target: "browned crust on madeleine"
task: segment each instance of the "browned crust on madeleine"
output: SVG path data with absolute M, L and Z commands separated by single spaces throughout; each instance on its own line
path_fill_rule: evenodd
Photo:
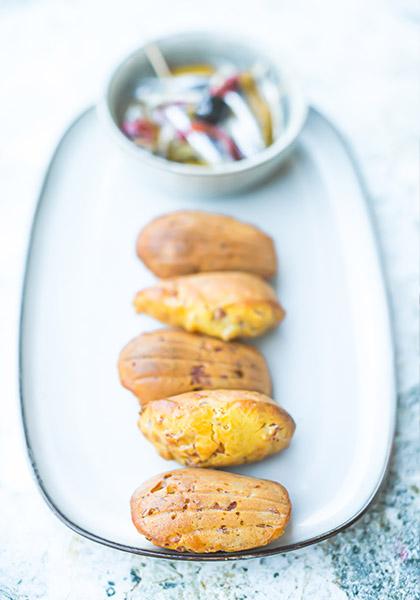
M 273 239 L 256 227 L 225 215 L 210 213 L 204 211 L 184 210 L 163 215 L 153 220 L 143 228 L 138 237 L 136 247 L 138 256 L 153 273 L 162 278 L 172 277 L 200 272 L 221 271 L 243 271 L 250 272 L 265 278 L 270 278 L 276 273 L 277 261 Z
M 128 343 L 121 352 L 118 363 L 121 384 L 134 393 L 142 404 L 158 399 L 195 390 L 220 388 L 252 390 L 269 395 L 271 391 L 271 381 L 266 361 L 260 352 L 252 346 L 239 343 L 228 343 L 208 336 L 193 334 L 177 329 L 161 329 L 139 335 Z
M 221 551 L 234 552 L 268 544 L 282 535 L 290 518 L 291 504 L 287 491 L 282 485 L 271 481 L 252 478 L 221 471 L 188 468 L 168 472 L 154 477 L 139 487 L 134 493 L 131 499 L 131 511 L 133 523 L 139 532 L 155 545 L 181 551 L 200 553 L 208 553 Z

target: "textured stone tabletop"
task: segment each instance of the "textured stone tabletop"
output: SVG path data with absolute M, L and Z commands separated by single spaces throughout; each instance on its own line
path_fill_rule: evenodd
M 411 600 L 419 597 L 416 588 L 419 479 L 416 470 L 418 453 L 417 296 L 418 281 L 416 243 L 418 233 L 417 192 L 418 171 L 417 144 L 420 105 L 418 49 L 420 10 L 417 0 L 281 0 L 219 0 L 196 2 L 188 0 L 121 0 L 117 2 L 94 0 L 0 0 L 0 58 L 1 74 L 0 147 L 0 375 L 1 397 L 0 437 L 0 600 L 84 600 L 153 598 L 157 600 L 311 599 Z M 391 471 L 383 491 L 370 511 L 354 526 L 330 540 L 307 549 L 260 560 L 210 564 L 160 561 L 133 556 L 102 547 L 72 533 L 53 516 L 39 495 L 28 468 L 20 426 L 17 396 L 17 332 L 19 297 L 27 235 L 42 174 L 55 143 L 63 129 L 76 113 L 99 95 L 108 68 L 146 37 L 177 30 L 208 27 L 230 30 L 268 41 L 298 73 L 308 97 L 330 115 L 351 140 L 366 177 L 386 271 L 396 343 L 396 362 L 399 397 L 398 426 Z

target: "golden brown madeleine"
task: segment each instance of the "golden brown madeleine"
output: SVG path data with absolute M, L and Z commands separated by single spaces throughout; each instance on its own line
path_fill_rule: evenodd
M 173 459 L 186 466 L 212 467 L 220 467 L 258 461 L 269 455 L 280 451 L 288 446 L 296 427 L 291 416 L 269 397 L 257 392 L 236 390 L 206 390 L 198 392 L 190 392 L 164 399 L 149 402 L 141 412 L 139 426 L 142 432 L 155 446 L 160 455 L 166 459 Z
M 136 295 L 134 302 L 137 312 L 148 314 L 165 323 L 182 327 L 188 331 L 202 333 L 228 340 L 241 336 L 246 337 L 255 337 L 276 326 L 284 316 L 284 311 L 278 302 L 274 290 L 268 284 L 258 277 L 247 273 L 235 272 L 215 272 L 217 273 L 196 274 L 158 282 L 155 286 L 144 289 Z
M 276 482 L 237 475 L 221 471 L 189 468 L 171 471 L 154 477 L 139 487 L 134 493 L 131 499 L 131 511 L 133 523 L 139 532 L 155 545 L 181 551 L 201 553 L 208 553 L 220 551 L 233 552 L 266 545 L 281 536 L 290 518 L 291 504 L 286 488 Z
M 271 394 L 271 381 L 266 361 L 260 352 L 251 346 L 234 342 L 230 343 L 206 336 L 188 333 L 182 330 L 161 329 L 156 331 L 141 334 L 128 343 L 120 354 L 118 365 L 121 383 L 135 394 L 142 404 L 155 400 L 194 390 L 223 388 L 255 390 L 267 394 Z
M 272 277 L 277 271 L 277 262 L 275 249 L 272 239 L 256 227 L 228 216 L 201 211 L 185 210 L 162 215 L 146 225 L 139 235 L 137 242 L 137 254 L 149 269 L 159 277 L 164 278 L 190 274 L 199 272 L 222 271 L 244 271 L 254 273 L 265 278 Z

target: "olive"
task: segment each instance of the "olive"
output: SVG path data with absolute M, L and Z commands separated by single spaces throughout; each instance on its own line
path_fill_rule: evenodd
M 196 111 L 196 118 L 203 121 L 207 122 L 211 124 L 216 124 L 224 119 L 227 115 L 229 111 L 229 108 L 222 98 L 219 96 L 206 96 L 200 103 Z

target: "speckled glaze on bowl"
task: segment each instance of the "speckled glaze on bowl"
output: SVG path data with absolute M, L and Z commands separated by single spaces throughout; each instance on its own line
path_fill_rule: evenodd
M 174 191 L 204 196 L 213 196 L 238 192 L 254 185 L 270 176 L 289 155 L 306 119 L 307 109 L 299 89 L 270 58 L 255 48 L 244 43 L 223 35 L 206 32 L 196 32 L 168 36 L 155 40 L 170 67 L 194 63 L 209 62 L 216 65 L 227 60 L 234 63 L 239 69 L 245 69 L 257 62 L 267 65 L 271 76 L 278 84 L 282 91 L 281 100 L 286 122 L 285 129 L 270 146 L 250 157 L 240 161 L 214 166 L 199 166 L 176 163 L 154 155 L 136 145 L 124 135 L 120 128 L 124 111 L 140 79 L 145 76 L 154 76 L 153 70 L 142 47 L 136 50 L 121 62 L 112 72 L 107 83 L 103 100 L 99 106 L 99 112 L 107 128 L 113 137 L 128 154 L 135 159 L 147 175 L 156 183 Z

